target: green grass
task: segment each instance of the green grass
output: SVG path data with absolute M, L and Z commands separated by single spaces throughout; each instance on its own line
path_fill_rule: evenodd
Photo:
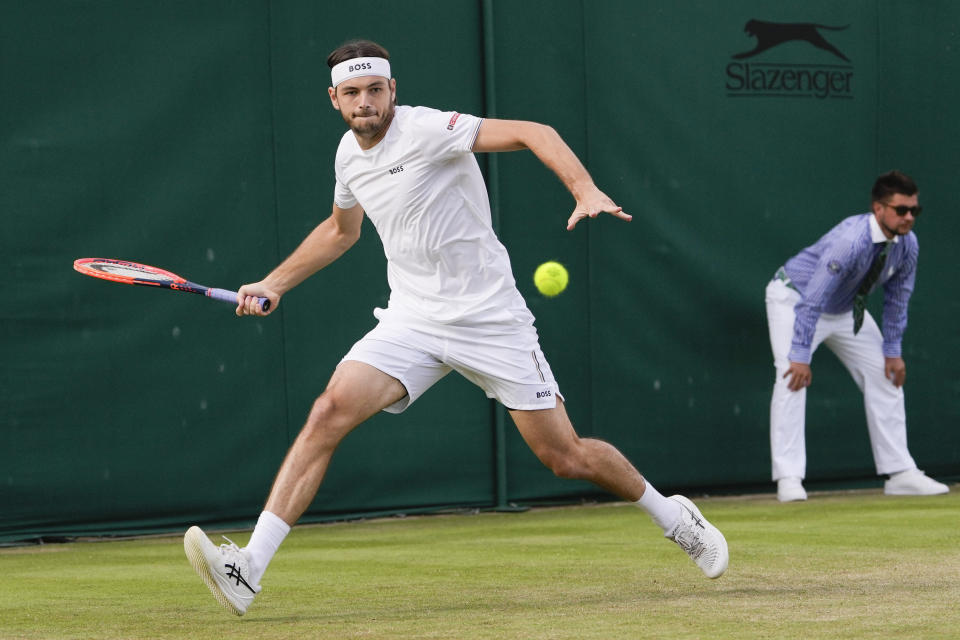
M 265 577 L 263 590 L 245 617 L 239 619 L 220 608 L 186 562 L 180 537 L 0 549 L 0 638 L 244 638 L 456 638 L 461 639 L 792 638 L 956 638 L 960 633 L 960 491 L 943 497 L 894 499 L 875 492 L 813 494 L 808 502 L 780 505 L 770 496 L 698 499 L 698 506 L 727 536 L 731 552 L 730 570 L 719 580 L 709 581 L 637 508 L 621 504 L 536 510 L 524 513 L 436 516 L 299 527 L 288 537 Z M 242 545 L 249 533 L 229 536 Z

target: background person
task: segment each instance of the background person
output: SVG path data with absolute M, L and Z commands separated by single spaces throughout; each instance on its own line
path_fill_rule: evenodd
M 816 242 L 788 260 L 766 287 L 767 317 L 776 373 L 770 412 L 772 475 L 780 502 L 807 499 L 802 483 L 807 468 L 804 436 L 806 389 L 812 382 L 811 358 L 821 342 L 839 357 L 863 394 L 868 430 L 877 473 L 890 476 L 884 485 L 885 493 L 893 495 L 928 495 L 948 492 L 949 488 L 920 472 L 908 450 L 903 387 L 907 371 L 901 353 L 901 342 L 907 323 L 907 306 L 914 286 L 919 246 L 912 228 L 921 211 L 915 181 L 897 170 L 880 175 L 873 186 L 871 212 L 846 218 Z M 867 295 L 877 285 L 884 286 L 883 332 L 864 307 Z

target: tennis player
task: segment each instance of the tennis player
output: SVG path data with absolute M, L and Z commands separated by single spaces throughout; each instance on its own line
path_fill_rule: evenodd
M 577 202 L 566 228 L 605 212 L 625 222 L 632 218 L 596 187 L 586 169 L 553 129 L 533 122 L 497 120 L 421 107 L 396 106 L 396 80 L 392 78 L 388 52 L 376 43 L 359 39 L 339 47 L 327 58 L 331 73 L 330 99 L 349 127 L 336 151 L 334 203 L 331 216 L 316 227 L 295 251 L 262 281 L 245 285 L 238 292 L 237 315 L 263 315 L 256 298 L 269 297 L 273 313 L 285 293 L 338 258 L 358 240 L 364 213 L 378 230 L 386 256 L 390 297 L 386 308 L 373 311 L 380 323 L 349 350 L 334 372 L 325 391 L 316 400 L 304 426 L 284 460 L 248 545 L 241 549 L 232 543 L 215 546 L 197 526 L 185 535 L 185 550 L 195 569 L 223 606 L 242 616 L 260 589 L 260 579 L 287 533 L 312 502 L 338 444 L 354 428 L 378 411 L 401 412 L 453 369 L 505 405 L 524 440 L 543 463 L 560 477 L 587 480 L 642 508 L 689 555 L 709 578 L 719 577 L 728 566 L 728 549 L 723 536 L 685 496 L 663 497 L 610 443 L 578 436 L 565 412 L 563 397 L 539 345 L 533 318 L 515 284 L 508 255 L 493 231 L 486 187 L 473 153 L 529 149 L 558 176 Z

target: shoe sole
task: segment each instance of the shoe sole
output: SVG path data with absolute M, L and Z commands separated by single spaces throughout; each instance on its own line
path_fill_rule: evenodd
M 801 495 L 797 494 L 799 495 L 777 496 L 778 501 L 782 503 L 802 501 L 806 501 L 808 498 L 806 494 Z
M 184 537 L 184 549 L 187 557 L 192 567 L 209 589 L 216 599 L 222 606 L 238 616 L 242 616 L 245 612 L 238 609 L 226 596 L 220 588 L 210 570 L 202 549 L 204 542 L 208 542 L 205 534 L 198 527 L 193 526 L 186 533 Z
M 945 491 L 941 490 L 934 492 L 913 492 L 901 490 L 888 490 L 884 489 L 884 494 L 894 496 L 912 496 L 917 497 L 939 495 L 944 495 L 949 493 L 949 489 Z
M 715 575 L 711 575 L 698 566 L 708 578 L 713 579 L 719 578 L 727 570 L 729 563 L 729 555 L 728 546 L 725 537 L 716 527 L 705 518 L 693 502 L 684 496 L 680 495 L 676 495 L 671 497 L 680 503 L 691 511 L 700 519 L 715 530 L 720 537 L 722 544 L 722 555 L 723 559 L 719 571 Z

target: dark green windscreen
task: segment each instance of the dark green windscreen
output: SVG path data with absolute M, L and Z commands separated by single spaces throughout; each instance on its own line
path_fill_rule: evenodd
M 912 454 L 928 474 L 960 474 L 958 343 L 952 244 L 959 226 L 952 214 L 960 129 L 954 111 L 960 95 L 960 7 L 952 2 L 664 2 L 598 0 L 462 1 L 370 2 L 359 6 L 297 1 L 243 0 L 227 3 L 38 0 L 0 4 L 0 266 L 5 274 L 0 329 L 0 539 L 178 529 L 192 523 L 252 523 L 285 452 L 346 349 L 375 324 L 371 309 L 386 303 L 385 260 L 374 228 L 366 223 L 360 242 L 345 257 L 289 294 L 276 314 L 264 319 L 235 318 L 229 306 L 186 295 L 110 284 L 81 277 L 70 268 L 77 257 L 113 257 L 160 265 L 204 284 L 233 288 L 266 275 L 331 210 L 334 150 L 345 126 L 328 99 L 327 53 L 346 39 L 366 36 L 390 48 L 400 102 L 552 124 L 587 165 L 599 186 L 635 217 L 628 225 L 607 217 L 564 230 L 574 202 L 556 178 L 528 151 L 480 159 L 490 181 L 496 224 L 579 433 L 612 441 L 661 489 L 756 490 L 769 482 L 768 405 L 773 373 L 762 293 L 775 268 L 842 218 L 868 209 L 868 190 L 877 173 L 897 167 L 917 178 L 925 211 L 916 228 L 922 250 L 906 339 L 908 428 Z M 531 455 L 502 410 L 454 373 L 400 416 L 378 415 L 346 438 L 307 517 L 321 519 L 371 513 L 572 499 L 599 495 L 590 485 L 557 479 Z M 810 480 L 857 481 L 874 476 L 860 395 L 842 366 L 825 349 L 816 354 L 806 414 Z M 547 259 L 566 263 L 572 280 L 563 295 L 547 300 L 533 289 L 532 270 Z M 808 24 L 805 38 L 784 39 L 773 23 Z

